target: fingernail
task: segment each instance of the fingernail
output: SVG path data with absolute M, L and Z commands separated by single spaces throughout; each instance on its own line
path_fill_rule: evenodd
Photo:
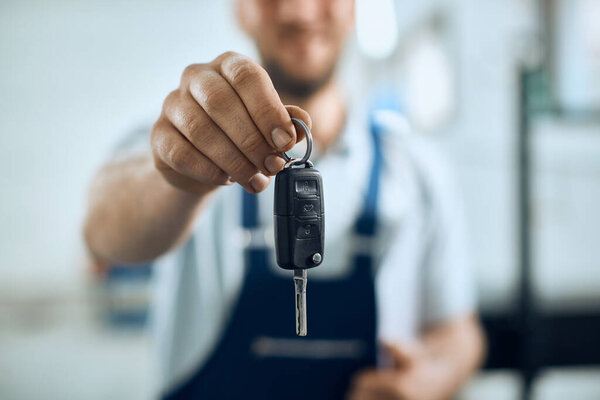
M 231 185 L 236 182 L 230 177 L 228 177 L 227 182 L 226 180 L 225 185 Z
M 286 148 L 287 144 L 288 146 L 292 140 L 292 137 L 284 130 L 280 128 L 275 128 L 272 132 L 272 139 L 275 145 L 278 149 L 282 149 Z
M 267 170 L 272 174 L 275 174 L 281 170 L 285 164 L 285 161 L 280 157 L 276 155 L 272 154 L 266 157 L 264 161 L 264 165 Z
M 250 185 L 254 190 L 257 193 L 262 191 L 268 186 L 269 182 L 269 178 L 268 178 L 264 175 L 260 173 L 258 173 L 252 177 L 250 181 Z

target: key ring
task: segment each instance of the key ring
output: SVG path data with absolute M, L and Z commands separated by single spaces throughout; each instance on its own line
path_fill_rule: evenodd
M 304 131 L 306 138 L 307 142 L 307 146 L 305 154 L 301 159 L 289 157 L 285 152 L 281 152 L 281 156 L 285 159 L 286 163 L 284 168 L 288 168 L 295 165 L 300 165 L 304 164 L 310 167 L 314 166 L 309 160 L 312 150 L 313 143 L 312 136 L 310 130 L 304 121 L 300 119 L 296 118 L 291 118 L 291 120 L 300 126 Z

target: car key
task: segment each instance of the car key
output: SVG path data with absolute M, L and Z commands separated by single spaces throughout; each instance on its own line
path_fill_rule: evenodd
M 275 184 L 274 217 L 276 258 L 278 265 L 282 268 L 294 271 L 294 278 L 296 313 L 296 334 L 305 337 L 307 333 L 306 305 L 307 269 L 315 267 L 322 263 L 324 250 L 324 218 L 322 177 L 309 160 L 312 149 L 312 138 L 309 129 L 302 120 L 291 118 L 295 123 L 302 127 L 306 135 L 307 149 L 303 159 L 292 159 L 285 153 L 281 154 L 287 162 L 283 170 L 276 175 Z

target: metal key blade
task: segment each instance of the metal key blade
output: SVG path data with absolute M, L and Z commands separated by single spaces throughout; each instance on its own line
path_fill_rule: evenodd
M 296 313 L 296 332 L 298 336 L 307 336 L 306 298 L 307 270 L 305 269 L 295 269 L 294 272 L 295 299 Z

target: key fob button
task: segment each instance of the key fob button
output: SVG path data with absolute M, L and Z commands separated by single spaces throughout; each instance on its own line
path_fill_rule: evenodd
M 318 195 L 318 189 L 317 181 L 313 179 L 299 179 L 295 181 L 295 190 L 298 196 L 301 197 L 309 196 L 310 197 Z
M 305 239 L 318 237 L 320 234 L 320 222 L 317 218 L 312 220 L 296 220 L 296 238 L 301 239 Z
M 295 203 L 295 210 L 294 214 L 300 218 L 311 218 L 313 219 L 318 217 L 321 212 L 321 204 L 319 198 L 313 199 L 304 199 L 300 198 Z

